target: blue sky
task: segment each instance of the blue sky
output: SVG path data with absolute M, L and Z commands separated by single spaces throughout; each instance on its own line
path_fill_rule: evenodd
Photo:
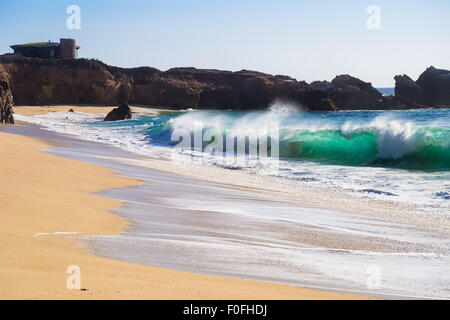
M 10 45 L 18 43 L 57 40 L 62 37 L 73 37 L 81 47 L 79 57 L 97 58 L 109 64 L 123 67 L 150 66 L 163 70 L 173 67 L 184 66 L 233 70 L 249 69 L 275 74 L 289 75 L 299 80 L 331 80 L 337 74 L 348 73 L 370 82 L 379 87 L 394 85 L 393 75 L 406 73 L 414 79 L 429 66 L 450 69 L 450 0 L 423 1 L 413 0 L 380 1 L 376 0 L 335 1 L 253 0 L 194 0 L 190 1 L 170 0 L 107 0 L 60 0 L 54 1 L 0 0 L 0 53 L 11 52 Z M 81 8 L 81 30 L 70 30 L 66 28 L 67 7 L 74 4 Z M 381 10 L 381 30 L 369 30 L 365 24 L 369 15 L 365 12 L 369 5 L 378 5 Z

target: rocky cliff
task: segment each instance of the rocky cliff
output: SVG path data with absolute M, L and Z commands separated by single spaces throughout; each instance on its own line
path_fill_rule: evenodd
M 9 80 L 6 73 L 0 69 L 0 123 L 7 123 L 14 124 L 13 110 L 12 108 L 13 104 L 13 100 L 12 95 L 9 84 Z
M 285 76 L 264 74 L 259 72 L 244 70 L 237 72 L 214 70 L 203 70 L 192 68 L 175 68 L 165 71 L 149 67 L 130 68 L 128 69 L 109 66 L 97 60 L 78 59 L 74 60 L 45 60 L 9 55 L 0 56 L 0 65 L 9 75 L 11 88 L 16 105 L 85 104 L 110 105 L 129 104 L 179 108 L 216 109 L 266 109 L 275 99 L 291 101 L 307 110 L 332 110 L 330 99 L 340 109 L 393 109 L 418 107 L 415 101 L 406 101 L 392 97 L 383 97 L 371 84 L 348 75 L 339 75 L 332 82 L 323 81 L 310 84 Z
M 236 72 L 213 70 L 201 70 L 193 68 L 175 68 L 164 72 L 150 67 L 144 67 L 127 69 L 109 66 L 99 61 L 82 59 L 74 60 L 45 60 L 6 55 L 0 57 L 0 65 L 9 73 L 12 91 L 17 105 L 80 104 L 116 105 L 123 103 L 180 108 L 207 108 L 254 109 L 265 108 L 276 98 L 290 99 L 307 108 L 330 109 L 325 99 L 327 94 L 312 88 L 305 82 L 282 76 L 276 76 L 245 70 Z
M 406 75 L 399 75 L 395 77 L 396 84 L 395 85 L 395 94 L 398 99 L 404 100 L 404 103 L 416 103 L 426 107 L 450 107 L 450 71 L 447 70 L 437 69 L 431 66 L 419 76 L 418 80 L 414 81 Z

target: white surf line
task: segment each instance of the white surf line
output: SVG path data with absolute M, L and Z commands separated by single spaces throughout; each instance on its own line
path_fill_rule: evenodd
M 51 235 L 70 235 L 81 234 L 81 232 L 53 232 L 51 233 L 36 233 L 32 236 L 35 237 Z

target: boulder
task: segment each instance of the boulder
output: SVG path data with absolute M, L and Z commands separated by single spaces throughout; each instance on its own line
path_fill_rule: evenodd
M 0 123 L 14 124 L 13 107 L 12 109 L 13 103 L 13 97 L 10 88 L 8 79 L 5 73 L 0 70 Z
M 119 106 L 119 107 L 114 109 L 110 112 L 107 115 L 104 120 L 105 121 L 115 121 L 131 119 L 132 118 L 131 109 L 128 104 L 124 103 Z

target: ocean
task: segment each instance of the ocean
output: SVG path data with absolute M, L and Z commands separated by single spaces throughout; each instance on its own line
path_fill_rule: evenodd
M 266 111 L 206 111 L 188 110 L 156 114 L 137 114 L 130 120 L 115 122 L 103 122 L 103 115 L 65 112 L 50 113 L 31 117 L 17 116 L 17 119 L 34 123 L 57 132 L 72 134 L 87 140 L 110 144 L 142 156 L 191 162 L 222 167 L 234 170 L 244 170 L 304 183 L 317 187 L 341 191 L 357 196 L 419 205 L 436 213 L 448 213 L 450 206 L 450 109 L 394 111 L 304 112 L 295 106 L 276 104 Z M 195 146 L 195 132 L 201 130 L 200 137 L 212 129 L 226 141 L 226 132 L 239 139 L 249 139 L 249 129 L 269 135 L 276 131 L 278 144 L 277 157 L 271 157 L 271 141 L 269 136 L 267 157 L 261 156 L 255 161 L 251 161 L 248 141 L 241 150 L 221 148 L 211 151 L 208 145 L 211 139 Z M 192 136 L 192 148 L 180 148 L 173 135 L 178 132 L 189 132 Z
M 395 95 L 395 88 L 393 87 L 384 87 L 380 88 L 375 88 L 381 93 L 382 93 L 383 96 Z

